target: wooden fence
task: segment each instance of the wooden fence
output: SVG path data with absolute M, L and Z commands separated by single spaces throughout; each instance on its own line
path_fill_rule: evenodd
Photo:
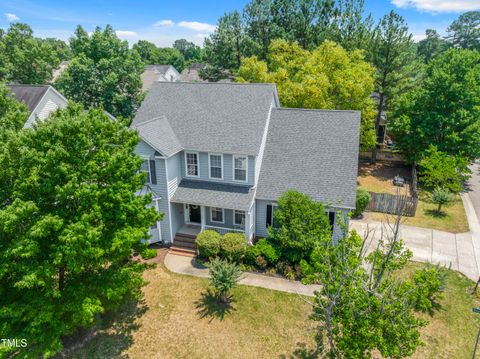
M 405 195 L 396 195 L 385 193 L 380 193 L 370 192 L 371 199 L 366 209 L 367 211 L 376 212 L 386 213 L 391 214 L 397 214 L 400 208 L 403 216 L 415 216 L 417 206 L 418 202 L 418 198 Z

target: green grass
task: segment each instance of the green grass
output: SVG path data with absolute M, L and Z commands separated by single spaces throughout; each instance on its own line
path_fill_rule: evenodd
M 290 357 L 294 354 L 314 348 L 315 323 L 308 319 L 311 309 L 308 299 L 297 295 L 241 285 L 234 290 L 234 302 L 232 307 L 220 307 L 206 294 L 207 280 L 171 273 L 161 265 L 149 270 L 144 274 L 149 283 L 144 289 L 145 297 L 144 301 L 135 305 L 126 306 L 123 310 L 107 317 L 90 340 L 65 353 L 65 357 L 82 358 L 116 358 L 120 357 L 139 358 L 267 358 Z M 431 323 L 421 331 L 425 345 L 417 350 L 413 358 L 468 358 L 471 353 L 477 329 L 480 325 L 480 316 L 472 313 L 471 308 L 480 305 L 480 301 L 467 292 L 473 286 L 473 282 L 453 271 L 448 271 L 445 295 L 440 308 L 431 315 L 419 314 Z M 415 269 L 425 265 L 411 262 L 398 276 L 407 276 Z

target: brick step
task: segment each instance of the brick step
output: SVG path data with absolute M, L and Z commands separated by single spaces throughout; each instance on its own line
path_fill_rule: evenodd
M 174 245 L 170 247 L 169 252 L 170 253 L 177 255 L 187 256 L 190 257 L 194 257 L 196 256 L 196 252 L 194 249 L 190 249 L 182 247 L 178 247 Z
M 194 235 L 185 233 L 181 233 L 177 232 L 176 235 L 176 237 L 180 237 L 189 238 L 195 240 L 197 236 L 198 235 Z
M 173 244 L 174 246 L 179 247 L 183 247 L 193 249 L 197 248 L 194 242 L 184 241 L 180 239 L 176 238 L 175 237 Z
M 176 235 L 174 239 L 174 240 L 183 241 L 181 242 L 195 243 L 195 240 L 197 239 L 188 237 L 184 237 L 181 235 Z

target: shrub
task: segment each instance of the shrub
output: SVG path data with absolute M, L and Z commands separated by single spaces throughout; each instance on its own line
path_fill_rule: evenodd
M 260 255 L 255 258 L 255 264 L 258 268 L 263 269 L 267 268 L 268 262 Z
M 147 248 L 146 250 L 141 253 L 142 258 L 146 260 L 153 258 L 155 258 L 157 255 L 157 251 L 155 249 L 151 248 Z
M 239 262 L 245 254 L 247 247 L 246 239 L 243 233 L 226 233 L 223 237 L 220 242 L 220 257 L 227 260 L 235 262 Z
M 356 207 L 352 212 L 352 216 L 355 217 L 360 217 L 368 205 L 368 204 L 371 199 L 370 193 L 367 191 L 363 189 L 359 188 L 356 193 Z
M 278 246 L 274 245 L 266 239 L 261 239 L 260 241 L 255 244 L 256 250 L 258 254 L 256 255 L 260 255 L 264 257 L 270 265 L 274 266 L 278 261 L 281 255 L 281 250 Z
M 210 284 L 214 290 L 217 297 L 221 302 L 226 303 L 230 301 L 231 297 L 230 293 L 233 288 L 237 286 L 239 280 L 240 280 L 242 272 L 240 268 L 237 264 L 223 260 L 215 259 L 210 262 L 209 266 L 210 278 Z
M 217 257 L 220 251 L 221 235 L 217 232 L 213 230 L 205 230 L 198 234 L 196 241 L 196 243 L 199 253 L 200 257 L 207 259 L 211 259 Z
M 415 304 L 414 305 L 415 310 L 426 312 L 431 310 L 436 305 L 437 301 L 443 297 L 442 292 L 444 288 L 445 276 L 446 272 L 441 269 L 436 267 L 428 268 L 415 271 L 413 278 L 414 285 L 417 289 L 412 292 L 412 299 Z

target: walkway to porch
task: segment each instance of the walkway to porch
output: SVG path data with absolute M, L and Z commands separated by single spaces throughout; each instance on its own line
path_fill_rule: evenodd
M 188 224 L 184 224 L 177 232 L 177 234 L 186 234 L 192 236 L 196 236 L 200 233 L 201 229 L 201 226 L 197 225 Z

